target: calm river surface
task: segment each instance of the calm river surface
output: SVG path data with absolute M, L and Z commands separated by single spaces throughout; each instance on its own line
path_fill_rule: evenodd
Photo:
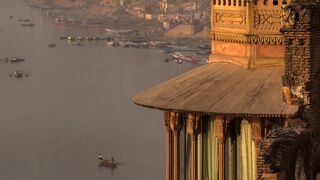
M 187 63 L 179 65 L 172 62 L 166 63 L 162 60 L 166 57 L 157 50 L 128 49 L 120 48 L 108 48 L 101 44 L 88 44 L 79 47 L 71 46 L 65 41 L 60 41 L 58 37 L 73 33 L 84 35 L 91 35 L 95 30 L 60 28 L 54 27 L 52 20 L 46 16 L 38 9 L 28 7 L 23 0 L 0 0 L 0 57 L 11 56 L 25 57 L 27 62 L 20 64 L 6 64 L 0 61 L 0 180 L 148 180 L 163 180 L 165 176 L 165 153 L 163 117 L 160 111 L 150 110 L 136 106 L 130 101 L 130 97 L 136 93 L 169 78 L 193 68 L 197 66 Z M 107 158 L 113 157 L 123 163 L 116 169 L 98 168 L 97 163 L 97 155 L 100 151 Z M 7 75 L 18 68 L 28 73 L 29 77 L 17 80 Z M 17 18 L 30 18 L 35 25 L 33 28 L 20 26 L 21 22 L 17 22 Z M 57 48 L 47 48 L 49 41 L 56 42 Z M 11 20 L 10 15 L 14 16 Z

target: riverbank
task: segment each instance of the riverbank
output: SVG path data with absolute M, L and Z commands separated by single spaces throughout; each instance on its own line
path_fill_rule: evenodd
M 77 26 L 90 28 L 92 27 L 97 28 L 122 29 L 139 31 L 141 34 L 145 34 L 152 40 L 167 40 L 190 39 L 196 42 L 200 39 L 208 42 L 208 27 L 206 27 L 202 30 L 198 32 L 193 32 L 193 27 L 189 24 L 170 23 L 170 27 L 164 27 L 163 22 L 159 18 L 163 18 L 160 13 L 156 2 L 152 3 L 148 2 L 147 6 L 141 1 L 128 1 L 124 2 L 121 0 L 95 0 L 93 1 L 83 0 L 28 0 L 29 5 L 34 7 L 41 8 L 47 15 L 52 17 L 58 25 L 67 26 Z M 154 12 L 151 14 L 143 14 L 143 8 L 145 6 L 146 10 Z M 170 5 L 171 9 L 174 9 L 174 5 Z M 175 16 L 173 12 L 169 16 Z
M 76 27 L 87 28 L 91 28 L 100 29 L 99 34 L 79 36 L 71 34 L 66 34 L 65 37 L 61 37 L 61 39 L 65 39 L 70 41 L 72 45 L 81 45 L 81 41 L 87 40 L 90 41 L 96 41 L 107 40 L 106 45 L 110 47 L 120 46 L 129 48 L 152 47 L 160 48 L 163 52 L 167 54 L 168 59 L 174 59 L 180 64 L 181 60 L 199 63 L 206 63 L 210 52 L 210 40 L 204 36 L 204 32 L 201 32 L 192 36 L 187 36 L 182 34 L 188 34 L 191 29 L 190 25 L 180 25 L 175 28 L 168 30 L 164 29 L 161 24 L 156 20 L 146 20 L 132 15 L 128 13 L 128 7 L 132 7 L 133 2 L 127 3 L 125 7 L 119 7 L 114 5 L 111 1 L 105 0 L 88 1 L 84 0 L 78 0 L 74 1 L 66 0 L 55 0 L 51 1 L 45 0 L 29 0 L 29 5 L 35 7 L 39 8 L 48 16 L 54 19 L 55 26 L 78 28 Z

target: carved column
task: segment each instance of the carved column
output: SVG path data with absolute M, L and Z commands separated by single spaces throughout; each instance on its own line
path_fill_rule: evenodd
M 198 156 L 197 158 L 198 152 L 198 146 L 197 142 L 198 140 L 198 136 L 201 131 L 201 121 L 200 116 L 190 113 L 188 115 L 188 132 L 191 136 L 191 176 L 191 180 L 197 180 L 198 178 Z
M 218 179 L 220 180 L 224 180 L 224 174 L 225 176 L 224 169 L 224 141 L 225 143 L 224 136 L 224 125 L 225 125 L 223 117 L 218 116 L 218 117 L 215 118 L 216 128 L 216 137 L 218 141 L 218 151 L 219 155 L 218 168 Z
M 170 114 L 169 112 L 165 112 L 164 115 L 164 120 L 166 131 L 166 180 L 172 180 L 172 176 L 173 174 L 172 169 L 173 171 L 172 164 L 173 164 L 172 159 L 173 161 L 172 154 L 172 145 L 173 141 L 172 136 L 172 132 L 170 126 Z
M 257 156 L 260 150 L 259 148 L 261 139 L 262 139 L 261 122 L 262 121 L 258 118 L 256 119 L 254 119 L 250 121 L 252 130 L 252 139 L 255 145 L 256 150 L 256 154 Z
M 173 180 L 180 180 L 180 143 L 179 141 L 180 137 L 180 133 L 182 126 L 182 122 L 179 117 L 179 113 L 173 112 L 171 112 L 170 115 L 170 125 L 173 135 Z

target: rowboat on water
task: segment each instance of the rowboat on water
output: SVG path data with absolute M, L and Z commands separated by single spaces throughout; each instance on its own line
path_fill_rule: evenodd
M 109 167 L 116 167 L 119 163 L 115 161 L 112 159 L 110 160 L 101 160 L 99 163 L 100 166 Z
M 112 156 L 111 160 L 107 159 L 103 159 L 102 156 L 102 154 L 99 154 L 98 156 L 98 160 L 100 160 L 99 164 L 100 166 L 109 167 L 115 167 L 119 164 L 117 161 L 116 162 Z

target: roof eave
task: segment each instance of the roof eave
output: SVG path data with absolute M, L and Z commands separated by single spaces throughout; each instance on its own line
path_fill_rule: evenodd
M 193 113 L 205 115 L 221 115 L 231 117 L 245 117 L 252 118 L 256 117 L 263 118 L 293 118 L 297 116 L 299 111 L 299 108 L 296 106 L 290 105 L 291 109 L 290 114 L 287 110 L 288 113 L 271 114 L 265 113 L 252 114 L 250 113 L 241 113 L 237 112 L 233 113 L 217 112 L 208 112 L 191 110 L 183 109 L 173 109 L 158 107 L 153 106 L 144 104 L 142 104 L 134 100 L 134 98 L 131 98 L 132 102 L 137 105 L 140 106 L 152 109 L 155 109 L 163 111 L 171 111 L 185 113 Z

